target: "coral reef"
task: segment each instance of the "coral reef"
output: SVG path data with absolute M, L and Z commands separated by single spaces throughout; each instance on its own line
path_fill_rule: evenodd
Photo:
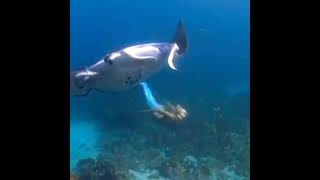
M 119 179 L 114 166 L 103 159 L 97 159 L 97 160 L 90 158 L 86 159 L 84 159 L 79 161 L 76 168 L 76 172 L 78 173 L 79 180 L 107 180 L 105 179 L 112 180 L 117 180 Z
M 79 177 L 76 175 L 71 173 L 70 176 L 70 180 L 79 180 Z
M 108 179 L 112 180 L 125 179 L 137 179 L 141 180 L 145 179 L 178 180 L 182 179 L 189 180 L 234 179 L 249 179 L 250 161 L 249 139 L 246 135 L 242 135 L 232 132 L 221 134 L 217 134 L 217 132 L 208 130 L 202 135 L 188 141 L 177 133 L 168 133 L 158 136 L 154 134 L 150 136 L 140 132 L 130 132 L 114 138 L 105 142 L 103 150 L 100 154 L 97 159 L 85 159 L 78 162 L 77 169 L 79 180 L 88 180 L 92 179 L 97 180 Z M 172 143 L 172 139 L 180 143 Z
M 131 170 L 130 168 L 129 172 L 129 176 L 130 180 L 168 180 L 168 179 L 161 177 L 157 171 L 155 170 L 144 169 L 139 171 Z
M 223 108 L 219 107 L 211 107 L 211 114 L 208 112 L 210 108 L 205 109 L 207 115 L 190 115 L 189 119 L 177 125 L 168 124 L 164 125 L 156 121 L 151 121 L 145 120 L 138 128 L 126 130 L 113 135 L 109 138 L 101 140 L 102 150 L 96 159 L 84 159 L 78 162 L 75 174 L 71 177 L 75 180 L 141 180 L 148 179 L 153 180 L 222 180 L 226 179 L 235 180 L 245 180 L 250 179 L 250 132 L 248 128 L 238 129 L 224 129 L 225 125 L 219 123 L 228 123 L 225 118 L 231 117 L 224 114 Z M 202 100 L 198 102 L 205 106 L 209 105 Z

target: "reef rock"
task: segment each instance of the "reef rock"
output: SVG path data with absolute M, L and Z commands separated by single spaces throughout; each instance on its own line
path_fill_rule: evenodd
M 169 179 L 164 178 L 159 175 L 158 171 L 154 170 L 153 170 L 144 169 L 140 171 L 130 170 L 129 171 L 130 180 L 167 180 Z
M 77 171 L 79 175 L 79 180 L 118 180 L 114 166 L 102 159 L 94 160 L 96 159 L 89 158 L 88 159 L 84 159 L 79 161 L 77 165 Z

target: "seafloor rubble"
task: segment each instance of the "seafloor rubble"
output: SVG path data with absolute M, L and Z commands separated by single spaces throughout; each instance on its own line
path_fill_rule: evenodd
M 84 159 L 79 161 L 69 180 L 79 180 L 226 180 L 245 180 L 250 179 L 250 133 L 248 125 L 237 129 L 225 128 L 224 122 L 226 117 L 230 118 L 230 116 L 220 116 L 223 112 L 215 107 L 215 116 L 208 116 L 200 121 L 196 115 L 184 121 L 180 124 L 168 124 L 164 125 L 155 121 L 148 121 L 139 128 L 124 131 L 113 136 L 111 139 L 101 140 L 102 145 L 102 150 L 96 159 Z M 242 119 L 242 121 L 249 121 L 249 119 Z

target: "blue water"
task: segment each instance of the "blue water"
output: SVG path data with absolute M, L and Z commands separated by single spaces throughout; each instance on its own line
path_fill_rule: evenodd
M 146 101 L 150 109 L 156 109 L 161 107 L 161 103 L 160 105 L 155 98 L 152 93 L 152 91 L 147 83 L 143 82 L 139 84 L 142 86 L 145 96 L 146 100 Z
M 169 102 L 183 105 L 188 111 L 189 117 L 186 121 L 199 123 L 208 122 L 221 116 L 223 121 L 216 122 L 221 131 L 248 131 L 247 125 L 250 120 L 249 110 L 250 88 L 250 0 L 164 0 L 160 1 L 146 0 L 71 0 L 70 34 L 71 38 L 70 55 L 71 69 L 83 68 L 96 62 L 107 53 L 117 49 L 136 44 L 151 42 L 169 42 L 173 37 L 178 19 L 183 19 L 189 43 L 187 53 L 177 61 L 178 73 L 166 68 L 147 81 L 152 89 L 152 94 L 156 99 L 152 104 Z M 120 132 L 140 131 L 146 122 L 150 123 L 153 116 L 145 113 L 139 114 L 139 111 L 149 108 L 141 87 L 126 92 L 118 93 L 106 93 L 94 92 L 87 97 L 71 97 L 70 103 L 71 111 L 71 169 L 75 168 L 78 160 L 89 157 L 96 158 L 102 151 L 98 142 L 107 141 Z M 216 108 L 220 109 L 224 114 L 218 116 Z M 246 123 L 246 129 L 242 125 Z

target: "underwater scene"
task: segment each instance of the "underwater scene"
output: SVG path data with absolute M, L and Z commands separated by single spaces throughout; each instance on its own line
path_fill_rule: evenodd
M 244 0 L 90 0 L 70 0 L 70 176 L 70 180 L 227 180 L 250 180 L 250 0 Z

